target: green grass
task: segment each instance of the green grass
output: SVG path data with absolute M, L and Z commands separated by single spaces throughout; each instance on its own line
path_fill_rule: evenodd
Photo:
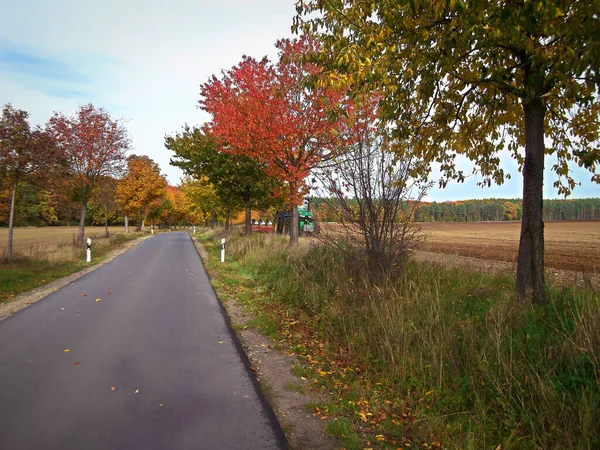
M 304 246 L 288 250 L 284 239 L 262 236 L 228 237 L 228 263 L 210 263 L 223 287 L 258 316 L 253 325 L 271 335 L 306 362 L 292 370 L 309 381 L 312 387 L 331 394 L 331 401 L 319 408 L 337 419 L 329 431 L 343 440 L 347 449 L 360 445 L 381 448 L 495 448 L 501 444 L 503 449 L 554 448 L 587 449 L 600 447 L 600 307 L 597 293 L 576 289 L 548 290 L 549 304 L 542 306 L 522 306 L 514 302 L 514 278 L 409 263 L 405 275 L 396 281 L 373 285 L 361 276 L 360 269 L 329 248 Z M 212 260 L 218 258 L 220 235 L 202 237 Z
M 92 262 L 88 265 L 85 261 L 86 248 L 76 247 L 71 244 L 66 244 L 68 248 L 63 249 L 66 260 L 52 261 L 27 257 L 18 257 L 11 260 L 0 259 L 0 303 L 8 302 L 17 295 L 35 288 L 83 269 L 91 265 L 101 262 L 110 251 L 131 240 L 139 238 L 140 234 L 134 233 L 130 234 L 119 234 L 108 239 L 97 239 L 94 245 Z
M 327 430 L 328 433 L 337 438 L 342 442 L 347 450 L 358 450 L 364 447 L 360 446 L 360 441 L 358 436 L 354 429 L 353 424 L 344 417 L 332 420 L 328 423 Z

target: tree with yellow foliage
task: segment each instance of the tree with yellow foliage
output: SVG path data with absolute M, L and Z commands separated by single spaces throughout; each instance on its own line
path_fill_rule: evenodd
M 139 229 L 143 231 L 145 228 L 145 222 L 147 217 L 151 210 L 158 207 L 162 198 L 166 193 L 167 182 L 164 176 L 160 174 L 159 166 L 150 158 L 146 156 L 132 155 L 127 160 L 127 172 L 117 185 L 115 201 L 120 210 L 126 215 L 134 218 L 139 219 Z

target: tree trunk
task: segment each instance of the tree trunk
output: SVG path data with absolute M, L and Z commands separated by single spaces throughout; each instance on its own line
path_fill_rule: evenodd
M 13 232 L 15 203 L 17 187 L 17 181 L 13 185 L 13 189 L 11 199 L 10 211 L 9 220 L 8 238 L 7 255 L 6 253 L 7 258 L 12 259 L 13 257 Z
M 251 217 L 251 215 L 250 200 L 246 201 L 245 210 L 245 235 L 247 236 L 251 234 L 252 230 Z
M 125 233 L 128 233 L 129 231 L 129 224 L 128 217 L 127 213 L 124 217 L 125 223 Z
M 290 236 L 290 240 L 289 242 L 290 246 L 298 244 L 299 234 L 299 229 L 298 231 L 299 224 L 298 209 L 298 205 L 293 204 L 292 211 L 292 215 L 290 223 L 290 231 L 289 229 Z M 292 200 L 297 192 L 296 184 L 290 182 L 290 204 L 292 204 Z
M 211 230 L 214 230 L 216 228 L 217 220 L 217 214 L 214 212 L 213 211 L 211 218 Z
M 140 228 L 142 232 L 145 230 L 145 222 L 147 218 L 148 212 L 147 210 L 144 210 L 141 223 L 141 227 Z
M 544 125 L 545 107 L 541 99 L 536 99 L 524 104 L 526 141 L 525 152 L 525 161 L 523 169 L 523 208 L 518 260 L 516 288 L 518 300 L 523 304 L 530 303 L 540 304 L 545 302 L 544 289 L 544 242 L 543 203 L 544 138 Z
M 231 210 L 229 209 L 226 210 L 225 226 L 225 230 L 228 231 L 229 231 L 230 227 L 230 222 Z
M 81 206 L 80 220 L 78 233 L 77 238 L 77 244 L 82 245 L 84 241 L 85 222 L 86 214 L 86 210 L 87 202 L 83 202 Z
M 108 211 L 106 207 L 105 209 L 105 237 L 108 238 L 110 237 L 110 234 L 108 228 Z

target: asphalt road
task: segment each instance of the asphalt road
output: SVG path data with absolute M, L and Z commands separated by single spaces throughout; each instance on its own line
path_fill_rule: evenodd
M 227 322 L 191 240 L 186 233 L 167 233 L 150 238 L 112 261 L 0 323 L 0 450 L 45 449 L 128 449 L 265 449 L 286 448 L 281 430 L 258 388 L 244 356 Z

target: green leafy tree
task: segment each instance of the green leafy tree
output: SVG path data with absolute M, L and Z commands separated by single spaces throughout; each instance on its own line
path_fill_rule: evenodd
M 456 154 L 465 155 L 474 162 L 485 183 L 502 183 L 507 176 L 500 165 L 499 151 L 508 148 L 519 163 L 523 176 L 523 214 L 517 273 L 517 295 L 522 302 L 544 303 L 544 250 L 542 208 L 543 174 L 545 155 L 554 154 L 558 162 L 552 167 L 561 178 L 555 185 L 561 194 L 568 195 L 576 184 L 570 173 L 569 162 L 573 161 L 591 171 L 593 182 L 600 182 L 596 168 L 600 158 L 598 144 L 599 128 L 600 50 L 600 22 L 598 1 L 545 0 L 471 1 L 457 0 L 305 0 L 297 2 L 296 29 L 319 34 L 323 43 L 320 61 L 328 68 L 332 83 L 348 86 L 353 92 L 374 89 L 384 93 L 381 105 L 384 119 L 395 126 L 397 135 L 405 139 L 407 149 L 422 159 L 422 173 L 434 162 L 439 162 L 446 177 L 462 180 L 464 176 L 454 165 Z
M 234 213 L 244 208 L 246 212 L 245 223 L 246 235 L 251 233 L 251 209 L 268 209 L 273 203 L 274 192 L 280 183 L 265 174 L 262 166 L 254 160 L 244 155 L 223 152 L 219 143 L 209 133 L 202 129 L 185 126 L 181 133 L 165 137 L 165 146 L 176 154 L 171 160 L 172 165 L 182 168 L 186 174 L 200 181 L 204 176 L 213 187 L 215 193 L 226 212 L 226 227 L 228 227 L 229 217 Z

